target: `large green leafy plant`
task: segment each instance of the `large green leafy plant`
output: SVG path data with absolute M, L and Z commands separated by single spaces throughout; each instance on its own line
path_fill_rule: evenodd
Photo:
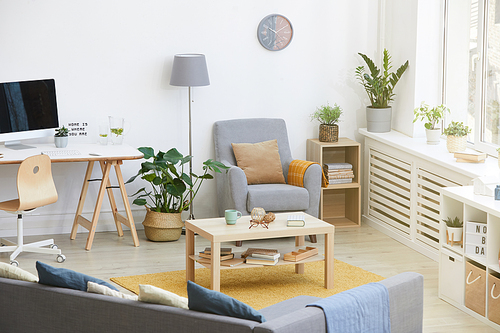
M 141 164 L 141 167 L 137 174 L 129 179 L 126 183 L 132 183 L 138 176 L 151 184 L 152 190 L 147 190 L 144 186 L 131 196 L 138 196 L 133 202 L 134 204 L 148 207 L 152 211 L 168 213 L 179 213 L 188 209 L 199 190 L 204 180 L 209 179 L 213 179 L 213 175 L 209 172 L 220 172 L 228 168 L 223 163 L 210 159 L 203 162 L 203 175 L 199 176 L 191 172 L 193 182 L 188 174 L 184 170 L 185 167 L 189 169 L 188 163 L 193 157 L 188 155 L 184 156 L 174 148 L 166 152 L 159 151 L 156 155 L 152 147 L 142 147 L 137 149 L 143 153 L 146 161 Z M 189 193 L 192 193 L 192 198 L 190 199 Z
M 383 72 L 376 66 L 372 60 L 362 53 L 358 53 L 363 59 L 367 65 L 369 70 L 369 74 L 365 72 L 365 67 L 361 66 L 357 67 L 355 73 L 356 77 L 365 89 L 371 102 L 372 108 L 387 108 L 394 99 L 395 94 L 393 92 L 396 85 L 408 67 L 409 63 L 407 60 L 394 74 L 389 72 L 392 68 L 391 61 L 391 57 L 387 49 L 384 49 L 383 56 Z

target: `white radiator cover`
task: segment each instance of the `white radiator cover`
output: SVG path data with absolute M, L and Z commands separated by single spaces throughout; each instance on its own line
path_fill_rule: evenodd
M 372 139 L 366 137 L 365 142 L 363 190 L 364 194 L 363 221 L 373 227 L 434 260 L 439 261 L 439 230 L 438 226 L 440 221 L 440 188 L 444 187 L 468 185 L 472 184 L 472 178 L 456 172 L 446 167 Z

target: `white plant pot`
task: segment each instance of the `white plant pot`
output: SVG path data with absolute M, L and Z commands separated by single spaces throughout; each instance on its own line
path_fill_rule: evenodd
M 56 147 L 59 148 L 65 148 L 68 144 L 68 138 L 67 136 L 65 137 L 54 137 L 54 142 Z
M 454 242 L 459 242 L 462 240 L 463 228 L 464 227 L 447 227 L 448 235 L 449 240 L 450 240 Z
M 384 108 L 378 108 L 366 107 L 367 131 L 377 133 L 385 133 L 391 131 L 392 107 Z
M 426 129 L 426 132 L 427 144 L 432 145 L 436 145 L 440 143 L 441 130 L 439 129 Z

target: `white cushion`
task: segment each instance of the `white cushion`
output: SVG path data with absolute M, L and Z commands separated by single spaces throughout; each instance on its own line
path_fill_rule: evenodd
M 106 286 L 102 285 L 89 281 L 87 283 L 87 292 L 95 293 L 110 296 L 116 297 L 133 300 L 137 301 L 138 300 L 138 296 L 125 294 L 118 291 L 116 291 Z
M 138 300 L 144 302 L 166 305 L 185 309 L 189 309 L 188 306 L 188 299 L 184 297 L 179 296 L 173 293 L 160 288 L 149 285 L 139 285 L 140 292 Z
M 38 277 L 24 270 L 6 263 L 0 262 L 0 277 L 12 279 L 23 280 L 21 281 L 33 282 L 37 283 L 38 281 Z

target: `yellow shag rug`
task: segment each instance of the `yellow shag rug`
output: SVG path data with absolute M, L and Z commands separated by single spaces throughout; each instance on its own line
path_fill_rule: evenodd
M 371 282 L 375 282 L 385 279 L 378 275 L 335 259 L 334 274 L 334 289 L 324 289 L 324 261 L 305 263 L 305 274 L 295 274 L 293 265 L 286 265 L 236 269 L 229 269 L 221 270 L 221 292 L 239 300 L 249 305 L 257 310 L 296 296 L 303 295 L 326 297 Z M 139 294 L 139 284 L 153 285 L 187 298 L 185 270 L 111 278 L 110 280 L 136 294 Z M 195 282 L 203 287 L 210 288 L 210 271 L 206 268 L 196 269 Z

